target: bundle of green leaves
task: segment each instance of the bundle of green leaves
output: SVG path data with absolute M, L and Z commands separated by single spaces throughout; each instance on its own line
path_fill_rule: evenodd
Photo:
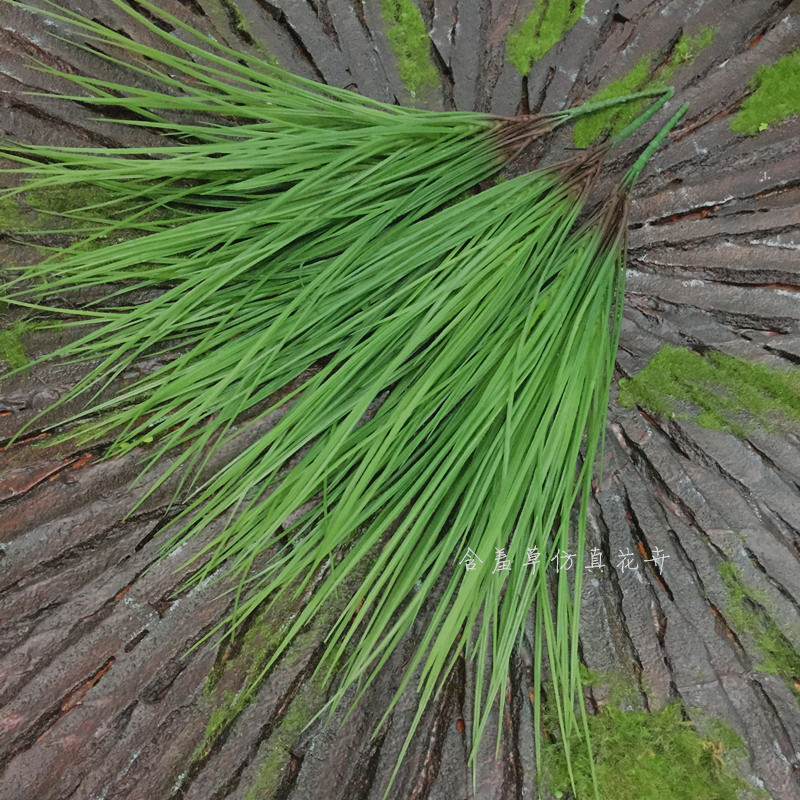
M 329 633 L 320 671 L 340 673 L 331 708 L 356 684 L 362 694 L 411 627 L 437 584 L 441 595 L 387 715 L 416 674 L 420 704 L 405 745 L 457 659 L 466 655 L 478 663 L 472 744 L 474 754 L 493 705 L 504 700 L 509 661 L 534 603 L 537 659 L 549 661 L 565 741 L 577 723 L 574 702 L 578 688 L 577 631 L 583 544 L 592 469 L 602 438 L 623 302 L 626 193 L 669 127 L 648 147 L 616 192 L 578 225 L 608 146 L 469 195 L 527 142 L 591 108 L 510 120 L 469 113 L 433 113 L 386 105 L 302 79 L 213 42 L 146 0 L 138 4 L 183 33 L 181 41 L 120 0 L 111 0 L 170 45 L 162 49 L 146 46 L 54 5 L 47 14 L 69 22 L 97 52 L 142 74 L 131 86 L 70 74 L 83 103 L 122 107 L 133 121 L 174 140 L 157 149 L 79 149 L 3 143 L 2 154 L 25 179 L 18 191 L 78 184 L 96 187 L 97 201 L 65 213 L 78 240 L 27 269 L 4 290 L 7 302 L 51 310 L 74 291 L 98 291 L 102 299 L 67 313 L 84 333 L 52 356 L 92 364 L 65 400 L 89 394 L 87 408 L 63 424 L 72 440 L 110 439 L 109 454 L 152 441 L 147 468 L 171 455 L 151 492 L 179 472 L 183 506 L 163 547 L 169 551 L 224 518 L 224 529 L 196 554 L 195 584 L 223 571 L 235 578 L 233 610 L 223 624 L 231 633 L 256 610 L 291 596 L 305 600 L 264 672 L 357 570 L 365 576 Z M 522 564 L 534 549 L 544 565 L 571 549 L 578 553 L 573 588 L 563 570 L 549 586 L 543 570 L 466 570 L 459 563 L 466 549 Z M 237 435 L 246 415 L 275 423 L 210 477 L 204 469 L 209 457 Z M 162 355 L 159 368 L 121 389 L 117 380 L 141 355 Z M 659 91 L 606 101 L 612 104 L 661 93 L 663 99 L 612 141 L 614 145 L 659 108 L 668 95 Z M 571 538 L 570 515 L 578 502 L 578 524 Z

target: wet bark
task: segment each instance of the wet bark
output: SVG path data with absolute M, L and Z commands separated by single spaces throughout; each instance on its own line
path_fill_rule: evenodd
M 185 655 L 225 614 L 230 601 L 211 585 L 176 594 L 186 577 L 187 550 L 158 561 L 159 531 L 171 518 L 169 484 L 126 517 L 148 485 L 134 482 L 143 453 L 100 461 L 100 451 L 36 445 L 39 422 L 26 441 L 0 452 L 0 799 L 166 799 L 377 800 L 382 797 L 415 710 L 414 691 L 408 691 L 378 736 L 371 735 L 402 675 L 404 660 L 426 628 L 425 616 L 345 723 L 299 725 L 297 707 L 315 710 L 308 688 L 325 630 L 311 630 L 269 673 L 252 699 L 215 738 L 204 739 L 212 712 L 246 684 L 248 645 L 214 641 Z M 672 107 L 689 100 L 690 112 L 636 186 L 630 219 L 630 263 L 617 377 L 635 376 L 663 344 L 715 350 L 778 366 L 800 363 L 800 117 L 746 139 L 728 129 L 755 69 L 800 46 L 799 2 L 589 0 L 579 22 L 523 79 L 504 58 L 507 28 L 533 8 L 531 0 L 426 0 L 419 5 L 431 35 L 431 55 L 442 82 L 424 101 L 432 108 L 489 110 L 503 114 L 560 108 L 587 99 L 607 76 L 623 76 L 644 54 L 666 52 L 682 31 L 716 26 L 713 43 L 675 73 Z M 619 406 L 613 387 L 604 464 L 592 503 L 589 544 L 602 549 L 608 568 L 584 587 L 581 653 L 591 671 L 623 671 L 638 688 L 641 708 L 659 709 L 673 699 L 729 722 L 750 750 L 742 769 L 778 800 L 800 799 L 800 712 L 786 677 L 763 672 L 757 644 L 725 618 L 729 601 L 717 566 L 731 560 L 764 598 L 787 641 L 800 647 L 800 439 L 789 431 L 753 431 L 747 439 Z M 377 3 L 366 0 L 159 0 L 163 8 L 232 46 L 259 54 L 266 48 L 289 70 L 391 102 L 407 100 Z M 413 739 L 390 797 L 435 800 L 536 797 L 531 707 L 532 655 L 527 640 L 515 658 L 499 758 L 489 729 L 478 754 L 479 784 L 475 795 L 467 759 L 474 674 L 470 663 L 460 663 Z M 31 67 L 30 55 L 60 69 L 118 76 L 115 67 L 46 34 L 41 21 L 17 9 L 0 5 L 0 127 L 4 136 L 54 144 L 152 144 L 153 133 L 93 120 L 81 104 L 26 95 L 31 88 L 66 88 Z M 77 381 L 79 370 L 46 363 L 0 387 L 0 439 L 6 440 Z M 68 6 L 142 38 L 123 14 L 99 0 L 70 0 Z M 658 546 L 670 556 L 661 575 L 642 562 L 635 573 L 616 568 L 618 550 L 650 554 Z M 0 260 L 10 265 L 31 254 L 8 230 L 0 234 Z M 26 340 L 31 357 L 57 346 L 57 334 L 35 333 Z M 554 161 L 570 143 L 567 132 L 553 137 L 538 157 Z M 639 136 L 610 163 L 609 178 L 619 177 Z M 602 686 L 589 697 L 595 707 L 606 700 Z M 67 416 L 64 406 L 50 420 Z

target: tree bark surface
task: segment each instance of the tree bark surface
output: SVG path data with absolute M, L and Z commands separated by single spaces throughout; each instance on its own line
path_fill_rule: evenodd
M 285 618 L 270 617 L 231 644 L 220 639 L 185 653 L 226 615 L 230 600 L 211 585 L 178 592 L 188 573 L 175 570 L 203 545 L 201 540 L 160 561 L 158 532 L 171 517 L 169 484 L 127 516 L 154 476 L 135 482 L 144 453 L 100 461 L 100 451 L 48 444 L 37 431 L 69 414 L 68 405 L 39 421 L 24 441 L 0 452 L 0 800 L 381 800 L 416 708 L 414 691 L 408 690 L 378 736 L 371 736 L 427 623 L 424 616 L 343 725 L 341 712 L 328 727 L 320 719 L 304 727 L 322 701 L 309 689 L 326 631 L 321 625 L 296 640 L 244 707 L 224 717 Z M 754 72 L 800 46 L 800 2 L 697 0 L 692 2 L 588 0 L 581 18 L 523 79 L 505 58 L 505 34 L 533 9 L 533 0 L 419 0 L 440 85 L 420 101 L 435 109 L 483 110 L 501 114 L 564 108 L 589 98 L 601 84 L 625 75 L 646 54 L 666 57 L 681 33 L 714 27 L 713 42 L 675 72 L 673 108 L 688 100 L 690 111 L 647 169 L 634 192 L 629 229 L 629 272 L 617 378 L 637 375 L 663 345 L 713 350 L 781 368 L 800 364 L 800 116 L 746 138 L 729 130 Z M 580 652 L 590 671 L 625 674 L 636 689 L 636 707 L 656 710 L 679 698 L 700 726 L 705 715 L 725 720 L 746 742 L 743 774 L 778 800 L 800 800 L 800 716 L 796 691 L 800 675 L 770 674 L 755 639 L 727 618 L 731 600 L 717 568 L 732 560 L 792 648 L 800 648 L 800 438 L 790 428 L 756 429 L 743 439 L 681 418 L 668 419 L 619 405 L 615 381 L 608 416 L 605 454 L 591 506 L 589 546 L 601 549 L 607 568 L 584 586 Z M 164 9 L 233 47 L 262 56 L 266 50 L 293 72 L 390 102 L 409 102 L 376 0 L 157 0 Z M 418 800 L 507 800 L 537 796 L 531 706 L 533 658 L 528 637 L 514 658 L 499 757 L 488 729 L 479 752 L 477 790 L 467 763 L 473 683 L 471 663 L 459 663 L 439 701 L 425 714 L 389 797 Z M 28 94 L 31 89 L 68 91 L 68 85 L 34 69 L 31 57 L 62 70 L 120 77 L 118 69 L 50 34 L 68 29 L 0 3 L 0 134 L 25 142 L 84 145 L 153 144 L 151 132 L 99 120 L 82 104 Z M 81 370 L 47 362 L 0 384 L 0 439 L 6 440 L 73 385 Z M 101 0 L 67 0 L 64 5 L 147 41 L 123 13 Z M 8 266 L 32 255 L 10 228 L 0 231 L 0 262 Z M 622 571 L 617 553 L 651 554 L 656 547 L 668 555 L 662 574 L 639 557 L 637 570 Z M 24 338 L 31 358 L 57 347 L 59 334 L 38 332 Z M 618 178 L 649 130 L 613 155 L 608 180 Z M 551 137 L 535 157 L 553 162 L 570 147 L 569 131 Z M 590 706 L 603 706 L 610 687 L 589 690 Z

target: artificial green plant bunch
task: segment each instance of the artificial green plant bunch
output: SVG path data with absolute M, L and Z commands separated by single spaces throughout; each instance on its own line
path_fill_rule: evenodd
M 458 657 L 474 657 L 478 666 L 472 744 L 474 754 L 495 701 L 503 702 L 510 656 L 535 603 L 536 659 L 550 663 L 564 738 L 578 724 L 573 706 L 578 684 L 577 632 L 582 551 L 592 468 L 601 443 L 622 307 L 627 192 L 668 127 L 654 140 L 615 192 L 579 224 L 606 152 L 662 106 L 670 92 L 643 92 L 604 105 L 660 94 L 662 99 L 609 143 L 555 165 L 465 196 L 529 142 L 591 108 L 511 119 L 468 113 L 435 113 L 386 105 L 291 75 L 275 66 L 224 47 L 144 0 L 139 5 L 181 31 L 181 41 L 120 0 L 111 1 L 164 40 L 164 49 L 149 47 L 47 2 L 43 13 L 69 23 L 96 52 L 132 68 L 151 89 L 68 74 L 82 103 L 120 107 L 168 142 L 159 148 L 61 148 L 5 143 L 1 152 L 25 182 L 16 191 L 82 184 L 97 187 L 98 201 L 65 214 L 78 241 L 25 270 L 5 288 L 6 301 L 48 311 L 64 296 L 91 289 L 103 299 L 66 313 L 84 334 L 52 355 L 92 366 L 65 399 L 88 394 L 90 401 L 65 434 L 78 441 L 106 438 L 110 455 L 145 441 L 153 442 L 146 468 L 171 455 L 152 492 L 177 471 L 188 494 L 164 547 L 170 551 L 222 517 L 226 527 L 199 552 L 192 583 L 224 570 L 236 579 L 233 609 L 222 625 L 232 632 L 257 609 L 290 596 L 305 600 L 264 672 L 271 668 L 291 641 L 358 570 L 366 575 L 332 628 L 319 670 L 340 675 L 331 707 L 355 684 L 361 695 L 409 630 L 437 583 L 445 588 L 386 716 L 417 674 L 420 706 L 405 745 Z M 563 571 L 549 587 L 543 571 L 467 571 L 458 563 L 467 548 L 520 563 L 535 549 L 543 565 L 569 548 L 578 551 L 574 589 Z M 211 476 L 202 471 L 210 456 L 239 433 L 242 419 L 269 417 L 276 422 Z M 161 354 L 159 368 L 125 387 L 115 382 L 139 357 Z M 577 540 L 570 546 L 570 515 L 578 501 Z M 144 302 L 133 302 L 141 290 L 159 290 Z

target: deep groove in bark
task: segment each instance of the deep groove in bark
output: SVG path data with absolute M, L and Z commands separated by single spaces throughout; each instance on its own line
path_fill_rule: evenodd
M 263 8 L 270 18 L 284 31 L 291 41 L 293 46 L 300 57 L 307 63 L 313 74 L 315 80 L 324 83 L 323 75 L 317 66 L 310 52 L 302 39 L 290 24 L 283 10 L 266 0 L 257 0 L 258 4 Z

